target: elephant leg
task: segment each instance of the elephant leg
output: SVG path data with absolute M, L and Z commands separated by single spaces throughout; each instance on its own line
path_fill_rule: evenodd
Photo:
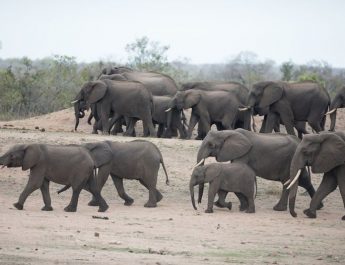
M 241 193 L 239 192 L 235 192 L 236 197 L 239 199 L 240 203 L 239 209 L 240 211 L 244 211 L 248 209 L 249 205 L 248 204 L 247 198 Z
M 89 180 L 88 187 L 89 190 L 93 196 L 93 198 L 97 203 L 99 206 L 98 212 L 105 212 L 109 207 L 108 205 L 102 196 L 100 192 L 100 191 L 99 187 L 97 187 L 97 182 L 93 179 L 95 178 L 92 178 Z
M 176 127 L 179 133 L 180 139 L 185 139 L 187 135 L 187 133 L 183 125 L 179 120 L 177 123 L 176 121 Z
M 308 119 L 308 122 L 312 129 L 316 131 L 317 133 L 321 131 L 322 131 L 321 122 L 319 117 L 310 117 L 312 118 Z
M 104 134 L 108 135 L 110 130 L 110 124 L 109 119 L 111 110 L 109 106 L 102 105 L 101 108 L 101 116 L 102 130 L 103 134 Z
M 255 213 L 254 195 L 255 194 L 245 194 L 246 199 L 248 203 L 248 208 L 246 209 L 246 213 Z
M 149 198 L 148 202 L 143 206 L 146 207 L 156 207 L 158 202 L 163 198 L 163 195 L 155 188 L 155 184 L 154 183 L 150 185 L 145 181 L 141 179 L 139 179 L 139 182 L 145 187 L 149 190 Z
M 214 201 L 214 205 L 220 208 L 225 208 L 225 207 L 229 209 L 230 211 L 232 208 L 232 203 L 230 202 L 227 203 L 225 200 L 228 192 L 223 190 L 219 190 L 218 193 L 218 199 L 215 203 Z
M 22 193 L 20 194 L 18 202 L 13 205 L 19 210 L 22 210 L 25 202 L 28 196 L 33 192 L 42 186 L 43 182 L 43 177 L 39 177 L 32 172 L 31 171 L 28 182 Z
M 134 138 L 135 132 L 134 128 L 137 120 L 133 118 L 129 118 L 126 128 L 126 133 L 125 131 L 124 136 L 133 136 Z
M 112 179 L 117 191 L 119 196 L 125 201 L 124 205 L 129 206 L 133 204 L 134 200 L 125 192 L 123 184 L 123 179 L 118 177 L 115 175 L 111 174 Z
M 283 184 L 283 182 L 282 181 L 283 188 L 280 200 L 279 201 L 273 208 L 273 210 L 278 211 L 286 211 L 287 209 L 287 205 L 289 192 Z
M 192 113 L 192 114 L 190 118 L 189 125 L 187 133 L 187 139 L 190 139 L 192 135 L 193 130 L 195 126 L 198 122 L 199 121 L 199 117 L 197 115 L 193 114 L 193 110 Z M 200 124 L 199 125 L 200 127 Z
M 280 119 L 278 114 L 276 113 L 270 112 L 269 114 L 265 115 L 266 122 L 264 123 L 262 127 L 265 126 L 263 132 L 266 133 L 272 133 L 273 129 L 276 133 L 277 127 L 277 123 L 279 128 L 279 119 Z M 262 131 L 261 129 L 260 132 Z M 279 129 L 277 130 L 279 131 Z
M 143 126 L 145 130 L 145 126 L 146 127 L 149 133 L 149 136 L 153 137 L 157 137 L 156 131 L 155 131 L 152 120 L 151 114 L 149 111 L 148 115 L 142 118 Z
M 104 165 L 99 168 L 98 167 L 97 180 L 97 188 L 100 193 L 107 180 L 109 176 L 111 168 L 111 164 L 107 164 L 105 165 Z M 90 206 L 100 206 L 99 203 L 99 201 L 93 196 L 91 200 L 88 204 Z
M 161 138 L 161 137 L 165 138 L 169 138 L 170 137 L 166 137 L 167 133 L 167 130 L 164 134 L 164 124 L 160 124 L 158 125 L 157 138 Z
M 75 212 L 77 211 L 77 207 L 79 196 L 81 191 L 84 187 L 86 183 L 86 181 L 80 184 L 80 185 L 76 187 L 72 187 L 73 191 L 71 200 L 69 204 L 69 205 L 64 208 L 64 211 L 69 212 Z
M 301 174 L 302 174 L 300 178 L 299 179 L 299 186 L 303 187 L 308 193 L 311 199 L 314 196 L 315 192 L 315 190 L 311 182 L 310 177 L 306 170 L 303 170 Z M 317 210 L 321 209 L 323 207 L 323 203 L 321 202 L 319 206 L 318 205 Z
M 209 116 L 207 115 L 205 115 L 200 117 L 199 123 L 201 126 L 202 130 L 201 135 L 202 139 L 201 140 L 205 138 L 207 134 L 210 130 L 211 126 L 211 122 Z
M 215 183 L 210 183 L 208 193 L 208 199 L 207 210 L 206 208 L 205 213 L 213 213 L 213 206 L 216 193 L 217 195 L 218 190 Z
M 44 180 L 42 186 L 40 188 L 42 195 L 44 203 L 45 206 L 40 210 L 44 211 L 52 211 L 53 209 L 51 205 L 51 199 L 49 191 L 49 180 L 45 179 Z
M 294 118 L 293 113 L 290 106 L 289 107 L 289 103 L 285 101 L 279 101 L 273 105 L 273 111 L 277 112 L 286 128 L 287 133 L 292 135 L 296 135 L 294 129 Z
M 322 200 L 329 194 L 336 189 L 337 185 L 337 180 L 335 175 L 329 172 L 328 172 L 326 173 L 325 173 L 319 187 L 318 188 L 311 200 L 309 209 L 304 210 L 304 212 L 308 217 L 312 218 L 316 218 L 316 211 Z
M 338 186 L 340 191 L 344 206 L 345 209 L 345 176 L 342 174 L 338 174 L 337 177 Z M 345 220 L 345 214 L 342 218 L 342 220 Z

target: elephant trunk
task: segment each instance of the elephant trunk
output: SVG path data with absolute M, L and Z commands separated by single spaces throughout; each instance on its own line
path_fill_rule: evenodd
M 190 184 L 190 191 L 192 204 L 194 209 L 197 210 L 196 203 L 195 205 L 194 191 L 194 187 L 195 185 L 193 181 L 191 179 Z
M 306 163 L 305 162 L 299 149 L 298 147 L 297 149 L 291 163 L 290 170 L 290 178 L 288 182 L 286 184 L 290 183 L 289 184 L 288 189 L 290 189 L 289 194 L 289 206 L 290 214 L 294 217 L 298 216 L 297 215 L 295 211 L 295 204 L 298 187 L 298 179 L 304 169 Z
M 76 132 L 79 124 L 79 119 L 84 118 L 85 114 L 85 110 L 84 109 L 80 107 L 80 101 L 76 101 L 78 102 L 74 103 L 75 119 L 75 130 Z
M 331 122 L 330 127 L 330 131 L 334 131 L 335 130 L 336 118 L 337 112 L 337 108 L 341 107 L 341 100 L 337 96 L 332 102 L 330 106 L 328 114 L 330 114 L 330 118 Z

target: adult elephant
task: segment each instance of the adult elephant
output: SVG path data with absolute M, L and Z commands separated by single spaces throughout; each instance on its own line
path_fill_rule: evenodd
M 230 93 L 236 102 L 241 106 L 245 106 L 246 104 L 249 91 L 247 87 L 237 82 L 233 82 L 231 81 L 227 82 L 219 81 L 209 81 L 205 82 L 191 82 L 185 83 L 181 85 L 181 91 L 185 91 L 193 89 L 193 90 L 214 91 L 226 91 Z M 242 128 L 250 130 L 251 122 L 251 117 L 250 109 L 246 111 L 242 111 L 238 113 L 238 118 L 234 128 Z
M 330 118 L 331 122 L 330 127 L 330 131 L 335 131 L 336 120 L 337 110 L 339 108 L 344 108 L 345 106 L 345 86 L 343 86 L 336 94 L 334 98 L 331 102 L 330 108 L 329 112 L 326 113 L 330 115 Z
M 42 195 L 45 206 L 41 209 L 44 211 L 52 211 L 51 201 L 49 189 L 49 184 L 51 181 L 59 184 L 71 186 L 73 190 L 72 198 L 68 206 L 63 209 L 67 212 L 76 212 L 79 195 L 83 188 L 91 192 L 100 206 L 98 211 L 103 212 L 107 210 L 108 206 L 102 197 L 98 188 L 94 173 L 94 162 L 88 151 L 82 147 L 73 145 L 63 146 L 40 144 L 22 144 L 20 145 L 15 145 L 2 156 L 0 158 L 0 165 L 11 167 L 22 167 L 22 171 L 30 169 L 29 179 L 27 184 L 20 196 L 18 202 L 13 205 L 19 210 L 22 210 L 25 202 L 28 196 L 37 189 L 41 190 Z
M 191 90 L 177 92 L 171 101 L 170 108 L 176 108 L 179 110 L 192 108 L 192 111 L 189 123 L 187 138 L 190 139 L 195 126 L 199 121 L 199 127 L 201 128 L 201 132 L 197 139 L 203 139 L 209 131 L 212 124 L 216 124 L 219 129 L 232 129 L 234 128 L 238 118 L 238 113 L 239 103 L 228 91 L 205 91 L 193 89 Z
M 137 71 L 127 67 L 110 67 L 102 69 L 101 75 L 112 75 L 113 79 L 119 80 L 119 78 L 124 78 L 130 81 L 137 81 L 142 83 L 150 90 L 153 95 L 160 96 L 167 96 L 165 95 L 171 96 L 175 95 L 178 89 L 176 84 L 174 80 L 169 76 L 161 73 L 153 72 L 145 72 Z M 105 78 L 107 77 L 102 77 Z
M 306 135 L 298 146 L 291 163 L 290 178 L 289 182 L 291 182 L 288 188 L 291 188 L 289 199 L 290 214 L 294 217 L 298 216 L 294 210 L 297 191 L 297 181 L 300 177 L 300 172 L 307 166 L 311 166 L 311 168 L 313 173 L 324 173 L 322 180 L 310 203 L 310 207 L 303 212 L 310 218 L 316 218 L 316 211 L 321 201 L 338 187 L 340 191 L 343 202 L 345 207 L 345 134 L 342 132 L 335 132 L 333 133 L 328 132 L 315 135 Z M 345 214 L 341 219 L 345 221 Z
M 149 136 L 157 136 L 152 122 L 152 112 L 153 104 L 152 95 L 148 89 L 142 84 L 140 82 L 128 81 L 98 80 L 96 81 L 92 81 L 85 83 L 76 98 L 76 103 L 84 101 L 88 104 L 99 104 L 100 108 L 100 117 L 103 133 L 109 134 L 110 126 L 109 118 L 113 112 L 115 116 L 114 121 L 123 116 L 134 119 L 142 119 L 144 130 L 149 131 Z M 128 135 L 132 135 L 134 128 L 134 123 L 131 123 L 125 134 Z
M 102 142 L 90 143 L 83 145 L 90 153 L 95 162 L 95 164 L 98 169 L 97 179 L 100 191 L 102 189 L 110 174 L 119 195 L 125 202 L 124 204 L 128 206 L 132 204 L 135 201 L 125 192 L 123 184 L 123 179 L 132 179 L 139 180 L 140 183 L 149 190 L 149 201 L 143 206 L 148 207 L 156 207 L 157 203 L 163 198 L 162 194 L 156 188 L 157 183 L 158 171 L 161 163 L 166 176 L 166 184 L 169 184 L 169 181 L 162 155 L 157 146 L 148 141 L 138 140 L 133 141 L 124 143 L 107 141 Z M 94 196 L 88 205 L 97 206 L 98 202 Z M 58 192 L 68 189 L 68 186 L 67 186 Z
M 261 134 L 241 129 L 214 132 L 210 131 L 203 141 L 198 151 L 197 160 L 198 164 L 202 164 L 207 157 L 215 157 L 218 162 L 224 162 L 228 161 L 245 163 L 254 171 L 257 176 L 270 180 L 282 182 L 282 184 L 290 178 L 290 164 L 299 142 L 298 138 L 294 136 L 282 134 Z M 311 198 L 314 195 L 315 191 L 311 183 L 309 174 L 304 169 L 300 178 L 298 184 L 307 190 Z M 272 209 L 279 211 L 283 211 L 287 209 L 288 191 L 284 185 L 279 202 Z M 220 200 L 217 203 L 218 206 L 224 204 L 224 196 L 220 196 Z M 199 185 L 199 195 L 203 189 L 203 185 Z
M 330 97 L 325 89 L 315 82 L 309 81 L 292 83 L 284 82 L 278 82 L 267 81 L 255 83 L 249 93 L 247 104 L 248 108 L 252 108 L 256 107 L 263 108 L 269 107 L 269 111 L 266 122 L 265 132 L 272 132 L 278 117 L 280 118 L 286 129 L 289 134 L 295 135 L 294 127 L 296 122 L 303 121 L 307 121 L 312 128 L 317 132 L 323 131 L 324 127 L 325 119 L 324 115 L 327 111 L 330 101 Z
M 154 124 L 158 124 L 158 128 L 157 137 L 171 138 L 174 131 L 178 130 L 181 139 L 185 139 L 187 136 L 187 131 L 185 127 L 184 123 L 182 119 L 184 118 L 183 110 L 179 110 L 176 108 L 171 109 L 171 111 L 167 112 L 165 111 L 169 108 L 171 101 L 171 97 L 167 96 L 153 96 L 154 111 L 152 115 L 153 121 Z

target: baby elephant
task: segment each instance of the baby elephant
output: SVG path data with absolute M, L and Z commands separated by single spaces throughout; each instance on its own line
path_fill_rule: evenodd
M 45 206 L 41 210 L 48 211 L 53 210 L 49 191 L 49 182 L 52 181 L 56 183 L 71 186 L 73 190 L 73 194 L 69 205 L 64 210 L 68 212 L 75 212 L 77 209 L 77 205 L 80 192 L 83 188 L 91 192 L 95 197 L 99 203 L 99 211 L 103 212 L 107 210 L 108 206 L 100 194 L 94 174 L 94 162 L 88 151 L 83 147 L 73 145 L 67 146 L 60 146 L 40 144 L 31 144 L 27 145 L 15 145 L 0 158 L 0 165 L 11 167 L 22 167 L 22 171 L 30 169 L 29 179 L 27 184 L 20 196 L 18 202 L 13 205 L 19 210 L 22 210 L 27 197 L 34 191 L 40 188 Z
M 254 172 L 250 167 L 242 163 L 236 162 L 234 163 L 221 164 L 219 163 L 213 163 L 206 165 L 196 167 L 193 171 L 190 181 L 190 188 L 191 198 L 194 209 L 196 209 L 194 195 L 194 186 L 200 184 L 209 183 L 208 202 L 208 206 L 205 212 L 208 213 L 212 213 L 215 195 L 218 193 L 220 198 L 222 196 L 223 202 L 220 199 L 217 206 L 222 207 L 227 207 L 231 210 L 231 203 L 225 204 L 223 195 L 226 195 L 226 192 L 234 192 L 241 201 L 241 206 L 240 210 L 246 210 L 247 213 L 255 213 L 254 195 L 256 180 L 256 176 Z M 200 189 L 198 201 L 200 204 L 202 196 L 203 189 Z

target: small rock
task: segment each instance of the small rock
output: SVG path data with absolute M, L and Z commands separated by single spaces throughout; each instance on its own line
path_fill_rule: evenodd
M 39 131 L 44 132 L 45 132 L 45 129 L 43 128 Z
M 170 218 L 167 220 L 171 221 L 174 219 L 172 218 Z
M 39 128 L 39 126 L 35 126 L 35 129 L 38 130 Z
M 16 250 L 19 250 L 21 248 L 17 247 L 16 246 Z
M 79 229 L 78 231 L 77 229 L 77 233 L 80 233 Z
M 38 248 L 35 248 L 35 251 L 38 251 Z
M 101 235 L 97 232 L 95 232 L 94 235 L 95 237 L 99 237 Z
M 218 224 L 216 229 L 218 229 L 216 230 L 220 229 L 220 224 Z

